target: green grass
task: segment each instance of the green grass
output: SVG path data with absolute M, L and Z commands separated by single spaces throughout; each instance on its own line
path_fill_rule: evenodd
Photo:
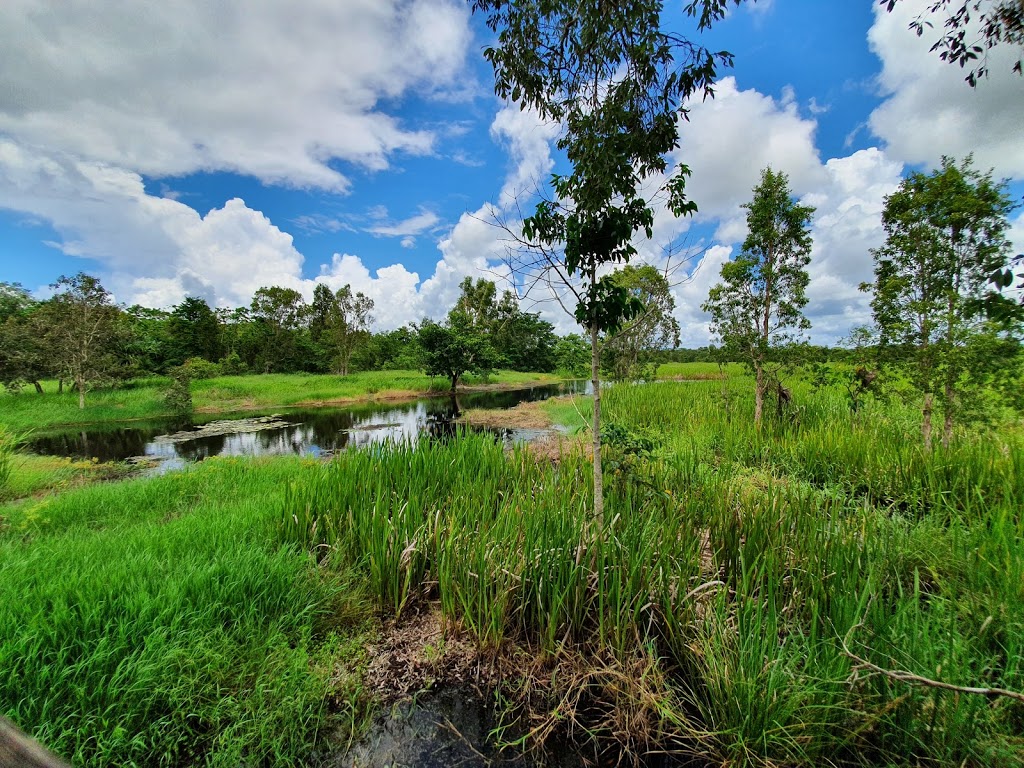
M 722 375 L 731 376 L 741 375 L 746 371 L 741 363 L 727 363 L 720 367 L 717 363 L 689 362 L 691 363 L 664 363 L 658 366 L 656 373 L 657 379 L 701 380 L 720 379 Z
M 346 376 L 303 374 L 275 374 L 219 377 L 193 381 L 191 387 L 194 407 L 199 411 L 209 413 L 299 405 L 354 402 L 374 398 L 380 399 L 446 393 L 450 384 L 445 380 L 413 371 L 380 371 L 353 374 Z M 45 393 L 41 396 L 27 390 L 15 395 L 0 392 L 0 410 L 4 424 L 14 431 L 115 421 L 153 419 L 170 415 L 162 399 L 171 380 L 161 377 L 133 380 L 122 386 L 88 392 L 85 409 L 79 409 L 77 395 L 68 391 L 57 395 L 55 382 L 44 382 Z M 463 387 L 525 385 L 538 382 L 554 382 L 558 379 L 550 374 L 501 371 L 485 380 L 469 375 L 462 383 Z
M 250 461 L 216 459 L 166 477 L 92 486 L 4 508 L 0 512 L 9 517 L 6 532 L 0 534 L 0 711 L 74 765 L 297 765 L 308 759 L 315 744 L 330 728 L 354 728 L 365 714 L 358 673 L 367 609 L 348 571 L 324 572 L 298 551 L 276 541 L 273 523 L 283 502 L 283 487 L 312 468 L 298 460 Z M 344 702 L 336 709 L 327 707 L 328 699 Z
M 754 430 L 748 381 L 727 382 L 727 404 L 719 381 L 612 387 L 606 394 L 607 420 L 651 441 L 649 455 L 623 456 L 609 450 L 605 521 L 589 520 L 590 468 L 582 457 L 565 456 L 557 468 L 517 449 L 510 455 L 483 436 L 423 447 L 396 446 L 346 454 L 290 488 L 280 523 L 283 536 L 361 571 L 378 603 L 399 616 L 427 589 L 435 591 L 445 614 L 471 631 L 481 645 L 498 650 L 511 641 L 548 660 L 549 675 L 509 685 L 552 722 L 575 720 L 589 733 L 639 751 L 667 749 L 721 765 L 1019 765 L 1024 756 L 1024 708 L 1018 702 L 916 687 L 859 671 L 849 652 L 880 666 L 960 685 L 1024 689 L 1024 447 L 1012 436 L 1003 441 L 964 435 L 955 450 L 925 454 L 919 449 L 910 411 L 893 406 L 853 419 L 839 391 L 813 395 L 797 386 L 798 416 Z
M 1015 701 L 914 686 L 866 671 L 855 659 L 956 685 L 1024 689 L 1024 440 L 1018 428 L 959 433 L 951 450 L 921 451 L 914 407 L 870 402 L 854 416 L 841 389 L 816 392 L 796 377 L 793 408 L 755 430 L 750 377 L 730 374 L 729 378 L 612 386 L 604 394 L 605 419 L 619 437 L 606 453 L 606 518 L 590 519 L 591 468 L 585 456 L 570 453 L 554 464 L 482 436 L 344 452 L 329 463 L 216 459 L 166 478 L 99 484 L 0 507 L 7 528 L 0 535 L 0 709 L 77 764 L 298 764 L 337 721 L 350 731 L 366 714 L 359 678 L 367 602 L 402 617 L 430 599 L 489 652 L 515 660 L 501 687 L 509 718 L 522 717 L 540 734 L 551 726 L 635 752 L 670 751 L 702 764 L 740 766 L 1019 766 L 1024 758 L 1024 706 Z M 590 421 L 589 398 L 542 403 L 557 422 L 578 426 Z

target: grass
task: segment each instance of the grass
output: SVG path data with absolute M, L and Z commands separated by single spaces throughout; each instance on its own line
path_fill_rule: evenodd
M 957 685 L 1024 689 L 1024 449 L 1012 432 L 1001 440 L 963 435 L 955 449 L 926 454 L 918 448 L 912 410 L 891 406 L 854 418 L 839 391 L 813 394 L 795 384 L 799 411 L 758 431 L 751 426 L 749 381 L 715 381 L 613 387 L 606 393 L 607 419 L 633 436 L 629 455 L 609 448 L 605 520 L 589 519 L 590 471 L 584 456 L 569 456 L 553 466 L 479 436 L 421 447 L 394 446 L 347 454 L 289 488 L 279 534 L 343 566 L 359 568 L 377 602 L 399 617 L 426 594 L 436 596 L 446 616 L 497 654 L 519 647 L 535 658 L 506 679 L 505 696 L 542 733 L 559 725 L 633 752 L 668 751 L 716 765 L 1019 765 L 1024 756 L 1024 708 L 1019 702 L 912 686 L 866 671 L 856 659 Z
M 194 408 L 202 413 L 265 409 L 286 406 L 340 404 L 364 400 L 413 397 L 430 393 L 443 394 L 448 392 L 448 381 L 413 371 L 379 371 L 353 374 L 346 377 L 306 374 L 276 374 L 216 377 L 192 382 L 191 387 Z M 153 419 L 170 416 L 162 398 L 171 381 L 161 376 L 131 381 L 121 386 L 87 393 L 85 409 L 79 409 L 76 393 L 56 394 L 56 383 L 44 382 L 45 395 L 40 396 L 27 391 L 15 395 L 0 393 L 3 423 L 15 431 L 68 425 L 91 424 L 114 421 Z M 555 382 L 557 378 L 550 374 L 502 371 L 485 380 L 470 376 L 465 378 L 463 387 L 508 387 L 540 382 Z
M 506 722 L 525 725 L 524 744 L 558 730 L 599 746 L 608 760 L 665 751 L 702 766 L 1018 766 L 1024 758 L 1024 706 L 1018 701 L 916 686 L 875 673 L 860 661 L 955 685 L 1024 689 L 1024 438 L 1018 428 L 960 434 L 950 451 L 922 452 L 913 407 L 870 402 L 854 416 L 841 389 L 818 391 L 795 379 L 793 408 L 755 430 L 750 377 L 730 375 L 726 380 L 668 381 L 607 389 L 606 518 L 590 518 L 591 470 L 586 455 L 570 451 L 553 464 L 480 435 L 343 452 L 330 461 L 212 459 L 177 475 L 84 487 L 0 507 L 7 527 L 0 535 L 0 710 L 78 765 L 301 764 L 328 729 L 350 735 L 367 714 L 360 678 L 370 605 L 402 620 L 429 602 L 441 608 L 450 631 L 465 631 L 502 673 L 499 691 Z M 590 401 L 581 397 L 544 402 L 538 407 L 555 421 L 581 429 L 590 419 Z
M 91 486 L 0 509 L 9 518 L 6 533 L 0 533 L 0 711 L 74 765 L 301 765 L 329 729 L 353 731 L 367 712 L 358 674 L 367 610 L 359 585 L 346 570 L 323 571 L 297 550 L 275 540 L 273 523 L 282 504 L 282 487 L 313 468 L 295 459 L 266 462 L 213 459 L 189 470 L 158 478 Z

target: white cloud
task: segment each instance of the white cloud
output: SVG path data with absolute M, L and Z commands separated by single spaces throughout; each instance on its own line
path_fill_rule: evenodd
M 963 79 L 967 71 L 941 61 L 929 48 L 942 28 L 941 19 L 935 18 L 935 30 L 919 38 L 907 27 L 911 21 L 928 8 L 932 0 L 903 0 L 890 14 L 875 3 L 875 22 L 869 33 L 870 48 L 883 60 L 879 84 L 886 101 L 871 114 L 870 123 L 872 131 L 886 142 L 886 150 L 892 157 L 911 164 L 937 165 L 943 154 L 962 157 L 973 151 L 979 168 L 995 167 L 996 176 L 1024 177 L 1024 80 L 1011 72 L 1011 66 L 1020 52 L 1011 46 L 996 47 L 989 54 L 990 75 L 972 89 Z
M 401 221 L 391 224 L 380 224 L 368 227 L 366 231 L 379 236 L 396 237 L 408 237 L 418 235 L 436 226 L 441 221 L 435 213 L 423 210 L 418 214 Z
M 512 206 L 519 200 L 530 199 L 541 186 L 545 184 L 553 166 L 550 149 L 553 141 L 559 135 L 560 127 L 557 123 L 545 121 L 532 109 L 522 110 L 515 104 L 509 104 L 499 110 L 491 126 L 491 134 L 493 138 L 506 144 L 509 152 L 511 165 L 497 203 L 504 208 Z
M 381 100 L 397 97 L 414 88 L 421 94 L 437 94 L 459 80 L 471 39 L 468 6 L 455 0 L 313 0 L 300 4 L 168 0 L 160 3 L 122 3 L 105 0 L 60 5 L 59 11 L 29 0 L 6 0 L 0 42 L 0 131 L 16 142 L 160 177 L 216 170 L 249 174 L 267 182 L 345 190 L 349 181 L 330 161 L 338 160 L 377 170 L 386 168 L 393 152 L 427 153 L 433 149 L 433 133 L 404 126 L 380 109 Z
M 680 124 L 681 145 L 672 158 L 689 166 L 693 173 L 687 185 L 688 195 L 700 207 L 696 221 L 720 221 L 719 238 L 727 243 L 741 240 L 744 225 L 741 204 L 749 199 L 751 191 L 758 183 L 761 171 L 768 166 L 788 174 L 792 188 L 798 196 L 821 183 L 825 176 L 815 141 L 816 121 L 801 117 L 791 88 L 778 100 L 752 89 L 740 90 L 734 78 L 726 77 L 717 85 L 715 99 L 695 100 L 689 104 L 690 121 Z

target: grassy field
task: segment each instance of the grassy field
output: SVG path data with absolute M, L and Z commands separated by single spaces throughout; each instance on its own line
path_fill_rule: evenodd
M 298 765 L 309 758 L 312 748 L 328 730 L 343 736 L 357 727 L 367 711 L 359 674 L 369 611 L 361 587 L 346 569 L 317 569 L 305 554 L 279 541 L 274 526 L 283 503 L 283 488 L 314 468 L 295 459 L 266 462 L 213 459 L 188 470 L 159 478 L 100 484 L 0 506 L 0 686 L 0 711 L 76 765 Z
M 961 435 L 956 448 L 927 455 L 918 448 L 914 411 L 890 405 L 853 418 L 840 392 L 814 395 L 795 385 L 799 410 L 759 433 L 750 426 L 750 380 L 727 381 L 726 400 L 719 381 L 612 387 L 606 394 L 607 418 L 621 429 L 608 454 L 607 519 L 588 519 L 590 470 L 584 457 L 568 455 L 554 466 L 520 450 L 509 456 L 484 436 L 415 450 L 402 446 L 344 455 L 290 489 L 281 522 L 287 538 L 361 570 L 379 604 L 398 616 L 411 610 L 428 586 L 449 618 L 498 655 L 513 654 L 502 689 L 509 715 L 527 718 L 536 737 L 560 729 L 638 754 L 667 750 L 712 766 L 1019 765 L 1024 757 L 1024 700 L 947 690 L 922 682 L 1024 691 L 1024 447 L 1018 437 Z
M 345 738 L 367 717 L 365 638 L 380 630 L 367 618 L 375 609 L 403 621 L 429 608 L 443 612 L 451 636 L 470 637 L 496 676 L 504 723 L 526 725 L 525 745 L 557 732 L 600 744 L 606 758 L 668 751 L 697 766 L 1019 766 L 1024 758 L 1024 700 L 966 688 L 1024 690 L 1024 438 L 1016 427 L 980 433 L 962 431 L 950 451 L 921 452 L 915 408 L 872 402 L 853 415 L 844 393 L 793 382 L 794 407 L 759 431 L 751 426 L 752 388 L 748 376 L 616 386 L 606 391 L 606 519 L 590 519 L 590 463 L 570 448 L 553 461 L 519 448 L 510 453 L 487 435 L 345 452 L 330 461 L 212 459 L 179 474 L 76 488 L 17 480 L 35 493 L 0 510 L 0 710 L 78 765 L 299 765 L 329 730 Z M 540 404 L 550 418 L 576 428 L 590 419 L 588 398 Z
M 201 413 L 213 413 L 251 409 L 263 409 L 286 406 L 340 404 L 371 399 L 407 398 L 431 393 L 443 394 L 448 391 L 448 381 L 413 371 L 381 371 L 352 374 L 346 377 L 305 374 L 275 374 L 219 377 L 193 381 L 191 387 L 194 408 Z M 162 399 L 170 383 L 169 379 L 157 377 L 132 381 L 119 387 L 88 392 L 85 409 L 78 409 L 77 395 L 69 392 L 57 395 L 55 382 L 44 382 L 45 393 L 41 396 L 27 390 L 16 395 L 0 391 L 0 422 L 15 430 L 37 429 L 58 426 L 157 418 L 170 415 Z M 505 387 L 557 381 L 555 375 L 501 371 L 485 380 L 470 376 L 465 378 L 463 388 Z

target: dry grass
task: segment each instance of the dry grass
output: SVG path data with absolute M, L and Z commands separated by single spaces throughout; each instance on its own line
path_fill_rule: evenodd
M 460 419 L 469 425 L 493 429 L 511 428 L 516 429 L 546 429 L 552 427 L 552 420 L 550 416 L 542 407 L 541 402 L 526 402 L 507 409 L 473 409 L 467 410 Z

